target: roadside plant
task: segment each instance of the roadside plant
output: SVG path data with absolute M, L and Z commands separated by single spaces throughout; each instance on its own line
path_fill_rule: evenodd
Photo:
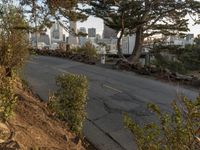
M 10 4 L 5 4 L 3 1 L 0 5 L 0 29 L 1 27 L 0 34 L 0 121 L 5 121 L 9 119 L 13 112 L 14 106 L 16 102 L 17 98 L 14 93 L 14 76 L 13 72 L 15 72 L 24 62 L 28 52 L 27 47 L 27 34 L 26 27 L 27 29 L 27 24 L 24 18 L 20 9 Z
M 9 119 L 13 112 L 14 107 L 16 103 L 17 97 L 17 95 L 16 97 L 13 91 L 13 82 L 12 78 L 7 77 L 5 78 L 0 79 L 0 121 L 5 121 Z
M 22 11 L 18 8 L 12 5 L 2 5 L 1 7 L 0 20 L 0 28 L 3 30 L 0 30 L 0 66 L 4 67 L 6 70 L 6 76 L 12 77 L 11 76 L 12 69 L 15 69 L 21 66 L 25 61 L 28 54 L 28 43 L 27 38 L 28 40 L 28 35 L 27 31 L 28 25 L 23 16 Z
M 83 123 L 86 117 L 86 107 L 88 88 L 88 83 L 86 77 L 82 75 L 70 74 L 65 74 L 57 77 L 56 81 L 57 85 L 59 88 L 50 99 L 48 105 L 55 113 L 58 118 L 67 122 L 71 130 L 77 134 L 81 134 L 82 129 L 83 127 Z
M 198 97 L 194 100 L 190 100 L 185 97 L 178 101 L 173 101 L 172 106 L 172 113 L 163 113 L 157 105 L 153 104 L 148 104 L 148 108 L 155 113 L 159 121 L 159 124 L 153 123 L 146 124 L 142 127 L 135 122 L 127 115 L 125 115 L 124 120 L 125 125 L 132 133 L 139 150 L 195 150 L 200 149 L 200 97 Z
M 90 59 L 97 58 L 97 51 L 95 47 L 96 46 L 93 46 L 91 42 L 87 42 L 82 46 L 77 48 L 76 50 L 78 54 L 80 54 L 84 55 Z

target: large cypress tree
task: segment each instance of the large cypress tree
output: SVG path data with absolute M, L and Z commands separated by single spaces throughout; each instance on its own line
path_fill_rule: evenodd
M 135 34 L 136 37 L 134 50 L 131 55 L 128 59 L 128 62 L 132 64 L 137 64 L 140 56 L 142 52 L 142 49 L 145 38 L 156 35 L 175 35 L 184 32 L 188 31 L 188 20 L 185 18 L 188 13 L 192 14 L 195 12 L 199 12 L 199 6 L 200 2 L 193 0 L 187 0 L 183 1 L 179 0 L 130 0 L 125 1 L 123 0 L 91 0 L 90 3 L 91 8 L 85 10 L 88 12 L 101 18 L 111 27 L 120 31 L 125 31 L 124 34 Z

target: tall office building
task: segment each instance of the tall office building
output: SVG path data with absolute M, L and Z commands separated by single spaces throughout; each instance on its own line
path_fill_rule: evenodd
M 78 45 L 78 39 L 76 35 L 75 35 L 77 32 L 77 23 L 73 21 L 70 21 L 70 28 L 71 32 L 69 34 L 68 40 L 68 44 L 75 46 Z
M 104 24 L 103 37 L 104 38 L 108 39 L 113 38 L 117 38 L 117 32 L 114 30 L 110 28 Z
M 81 46 L 85 44 L 87 40 L 86 36 L 80 36 L 79 39 L 79 43 Z M 79 32 L 87 34 L 86 29 L 85 27 L 80 27 Z
M 186 37 L 187 42 L 188 41 L 193 39 L 194 38 L 194 34 L 187 34 Z
M 57 43 L 62 41 L 63 39 L 63 27 L 58 23 L 60 22 L 55 22 L 51 28 L 50 31 L 51 39 L 51 43 Z
M 31 41 L 32 45 L 36 45 L 36 42 L 41 43 L 43 43 L 47 45 L 50 45 L 50 39 L 48 34 L 45 33 L 47 32 L 40 32 L 42 33 L 37 33 L 37 38 L 35 33 L 31 33 Z
M 96 28 L 88 28 L 88 37 L 91 38 L 95 38 L 96 36 Z
M 40 33 L 40 35 L 38 41 L 39 42 L 43 42 L 47 45 L 50 45 L 50 40 L 49 35 L 48 35 L 45 33 Z

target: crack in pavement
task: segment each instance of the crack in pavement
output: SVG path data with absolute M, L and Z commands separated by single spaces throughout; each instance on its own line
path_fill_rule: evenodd
M 85 118 L 90 122 L 104 134 L 109 138 L 115 143 L 123 150 L 126 150 L 118 141 L 113 138 L 110 134 L 106 132 L 98 126 L 91 120 L 89 118 Z

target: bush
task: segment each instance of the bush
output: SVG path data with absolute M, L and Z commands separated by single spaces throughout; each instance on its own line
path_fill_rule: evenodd
M 5 121 L 8 120 L 11 115 L 12 115 L 14 106 L 16 102 L 17 98 L 13 92 L 13 82 L 11 78 L 4 78 L 0 79 L 0 119 L 1 121 Z
M 138 149 L 143 150 L 159 150 L 163 149 L 170 150 L 187 150 L 200 149 L 200 139 L 199 135 L 200 129 L 200 96 L 194 101 L 190 100 L 186 98 L 182 98 L 184 99 L 179 101 L 174 101 L 172 105 L 173 112 L 171 114 L 167 113 L 162 113 L 159 108 L 159 107 L 153 104 L 149 104 L 149 108 L 156 114 L 160 123 L 159 125 L 154 123 L 150 123 L 142 127 L 135 123 L 131 118 L 126 115 L 124 118 L 125 126 L 132 132 L 138 147 Z
M 197 45 L 186 45 L 185 48 L 181 48 L 180 46 L 164 46 L 158 45 L 160 46 L 155 46 L 153 50 L 156 60 L 155 62 L 158 67 L 164 68 L 168 68 L 169 70 L 181 73 L 187 73 L 187 71 L 191 71 L 198 70 L 200 69 L 200 47 Z M 176 60 L 171 60 L 169 59 L 170 57 L 174 59 Z M 165 55 L 162 54 L 164 53 Z
M 0 120 L 3 121 L 7 120 L 11 115 L 13 111 L 14 104 L 16 103 L 16 97 L 13 91 L 13 75 L 12 73 L 22 65 L 25 61 L 25 59 L 28 55 L 28 47 L 27 34 L 28 24 L 25 20 L 23 15 L 21 9 L 16 7 L 11 4 L 7 4 L 3 3 L 1 4 L 0 23 L 0 29 L 1 27 L 0 34 Z
M 80 134 L 82 130 L 83 126 L 83 123 L 86 116 L 86 104 L 88 87 L 88 83 L 86 77 L 82 75 L 66 74 L 64 75 L 58 76 L 57 80 L 56 81 L 57 85 L 59 88 L 55 94 L 50 98 L 49 105 L 50 107 L 56 114 L 60 119 L 66 121 L 71 129 L 73 131 L 78 134 Z
M 76 51 L 77 51 L 78 54 L 81 54 L 86 56 L 90 58 L 97 58 L 97 51 L 95 47 L 89 42 L 86 42 L 82 47 L 78 47 Z
M 0 30 L 0 65 L 7 69 L 6 72 L 10 74 L 13 68 L 15 69 L 21 66 L 25 61 L 28 55 L 28 43 L 27 39 L 28 35 L 27 31 L 28 25 L 24 18 L 24 17 L 20 9 L 10 5 L 7 7 L 3 7 L 0 17 L 0 26 L 3 30 Z M 18 29 L 20 28 L 25 28 L 23 29 Z M 10 76 L 12 75 L 7 75 Z

